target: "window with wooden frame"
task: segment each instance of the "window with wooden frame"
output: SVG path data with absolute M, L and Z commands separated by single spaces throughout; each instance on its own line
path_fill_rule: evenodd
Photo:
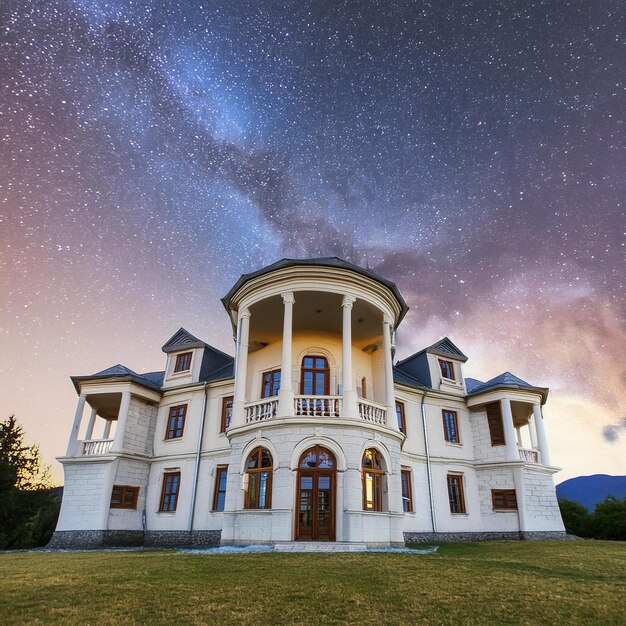
M 301 395 L 329 395 L 330 379 L 330 372 L 327 359 L 322 356 L 305 356 L 302 361 L 301 376 Z
M 486 405 L 486 409 L 491 441 L 491 445 L 494 446 L 505 445 L 505 439 L 502 416 L 500 402 L 495 402 L 490 404 Z
M 165 472 L 163 475 L 163 480 L 159 511 L 162 512 L 175 512 L 176 510 L 180 484 L 180 480 L 181 474 L 179 470 L 174 472 Z
M 190 369 L 192 357 L 192 352 L 188 352 L 177 355 L 174 369 L 174 373 L 177 373 L 187 371 Z
M 450 509 L 451 513 L 456 514 L 465 514 L 466 510 L 464 497 L 463 478 L 463 474 L 447 474 L 447 484 Z
M 271 509 L 271 498 L 273 466 L 272 456 L 268 450 L 262 447 L 256 447 L 248 457 L 246 464 L 247 490 L 246 490 L 244 506 L 245 509 Z
M 262 383 L 261 398 L 267 398 L 277 396 L 280 388 L 281 376 L 281 369 L 276 369 L 268 372 L 264 372 L 262 376 Z
M 411 470 L 407 468 L 402 468 L 401 471 L 402 498 L 403 508 L 403 512 L 413 512 L 412 491 Z
M 405 407 L 403 402 L 396 401 L 396 412 L 398 427 L 401 432 L 406 435 Z
M 443 360 L 439 359 L 439 364 L 442 377 L 451 380 L 455 380 L 454 369 L 453 362 L 447 360 Z
M 515 489 L 491 489 L 493 509 L 496 510 L 517 510 L 517 506 L 516 493 Z
M 137 509 L 137 502 L 140 488 L 135 486 L 119 485 L 114 485 L 112 489 L 110 508 L 131 509 Z
M 221 424 L 220 427 L 220 432 L 225 432 L 229 428 L 231 421 L 233 408 L 234 398 L 233 396 L 227 396 L 222 399 Z
M 382 457 L 380 453 L 375 449 L 367 449 L 362 458 L 362 478 L 363 500 L 363 509 L 367 511 L 383 511 L 383 501 L 384 479 L 385 475 Z
M 168 416 L 165 438 L 167 440 L 181 438 L 183 434 L 187 409 L 187 405 L 178 405 L 170 408 Z
M 442 412 L 444 435 L 445 441 L 452 443 L 460 444 L 460 435 L 458 427 L 458 419 L 457 412 L 451 410 L 443 409 Z
M 226 490 L 228 465 L 219 465 L 216 467 L 215 480 L 215 488 L 213 502 L 213 511 L 224 511 Z

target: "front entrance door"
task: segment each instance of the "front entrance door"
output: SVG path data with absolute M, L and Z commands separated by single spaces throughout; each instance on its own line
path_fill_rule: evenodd
M 296 506 L 296 540 L 305 541 L 335 541 L 335 459 L 333 454 L 328 450 L 320 446 L 315 446 L 304 453 L 300 460 L 298 475 L 298 484 Z

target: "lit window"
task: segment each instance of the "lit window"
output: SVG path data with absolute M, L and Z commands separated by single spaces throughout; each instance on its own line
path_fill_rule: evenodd
M 496 510 L 517 510 L 516 492 L 514 489 L 491 490 L 493 509 Z
M 369 449 L 365 451 L 362 459 L 363 509 L 373 511 L 383 511 L 383 493 L 384 471 L 382 457 L 378 451 L 374 449 Z
M 402 493 L 402 498 L 403 508 L 404 512 L 413 512 L 412 498 L 412 494 L 411 471 L 408 469 L 401 469 Z
M 463 486 L 463 476 L 459 474 L 448 474 L 447 478 L 447 482 L 450 510 L 452 514 L 462 514 L 466 513 Z
M 442 377 L 451 380 L 455 380 L 453 363 L 451 361 L 443 360 L 439 360 L 439 363 Z
M 139 491 L 139 487 L 120 485 L 114 485 L 112 489 L 110 508 L 136 509 Z
M 217 466 L 216 471 L 215 490 L 213 504 L 213 511 L 224 511 L 227 479 L 227 472 L 228 466 Z
M 165 439 L 168 440 L 182 437 L 183 433 L 187 409 L 187 405 L 181 405 L 179 406 L 171 407 L 169 412 L 166 432 Z
M 192 352 L 189 352 L 177 355 L 174 369 L 174 373 L 188 371 L 190 368 L 192 357 Z
M 166 472 L 163 476 L 163 480 L 161 498 L 159 510 L 161 512 L 172 512 L 176 511 L 180 482 L 180 472 Z
M 271 455 L 267 449 L 258 446 L 249 456 L 246 464 L 247 484 L 247 488 L 245 500 L 245 509 L 271 509 L 272 467 L 273 464 Z
M 454 411 L 442 409 L 444 433 L 445 440 L 452 443 L 460 443 L 460 437 L 458 427 L 458 422 L 457 413 Z

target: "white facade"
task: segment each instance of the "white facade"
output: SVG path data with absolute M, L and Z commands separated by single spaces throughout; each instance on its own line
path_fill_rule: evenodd
M 223 300 L 236 336 L 235 360 L 180 329 L 163 348 L 167 356 L 164 371 L 140 375 L 120 365 L 91 376 L 73 378 L 80 397 L 66 455 L 60 459 L 66 474 L 61 513 L 53 545 L 120 543 L 187 544 L 334 541 L 389 545 L 406 542 L 478 538 L 552 536 L 564 533 L 553 482 L 541 410 L 548 393 L 507 373 L 485 383 L 463 378 L 464 354 L 447 338 L 393 366 L 395 332 L 408 308 L 394 285 L 369 271 L 336 259 L 285 260 L 241 278 Z

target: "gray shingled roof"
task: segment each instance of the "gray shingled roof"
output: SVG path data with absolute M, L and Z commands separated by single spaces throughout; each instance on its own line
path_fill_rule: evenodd
M 239 289 L 247 282 L 252 279 L 265 274 L 285 267 L 310 266 L 331 267 L 351 270 L 376 281 L 390 289 L 401 306 L 401 312 L 398 320 L 398 324 L 403 318 L 408 310 L 408 306 L 399 291 L 395 283 L 381 276 L 373 271 L 348 262 L 338 257 L 322 257 L 318 258 L 310 258 L 300 259 L 284 258 L 268 266 L 247 274 L 242 274 L 237 281 L 229 291 L 222 299 L 223 303 L 228 312 L 230 300 Z
M 435 354 L 439 356 L 450 357 L 462 362 L 466 362 L 469 358 L 446 336 L 435 343 L 399 361 L 398 364 L 400 366 L 416 357 L 425 353 Z
M 79 391 L 79 383 L 87 381 L 116 378 L 125 381 L 132 381 L 138 384 L 154 390 L 160 391 L 164 374 L 164 372 L 149 372 L 145 374 L 140 374 L 121 364 L 117 364 L 89 376 L 72 376 L 71 379 L 77 391 Z
M 541 393 L 544 403 L 550 390 L 547 388 L 534 386 L 520 378 L 507 371 L 483 383 L 475 379 L 465 379 L 468 396 L 472 396 L 492 390 L 499 389 L 510 389 L 529 390 Z
M 206 347 L 208 344 L 194 336 L 182 327 L 162 346 L 162 351 L 167 353 L 172 352 L 186 348 L 199 348 Z
M 419 389 L 429 389 L 415 378 L 406 372 L 394 366 L 393 373 L 394 383 L 402 384 L 411 387 Z

